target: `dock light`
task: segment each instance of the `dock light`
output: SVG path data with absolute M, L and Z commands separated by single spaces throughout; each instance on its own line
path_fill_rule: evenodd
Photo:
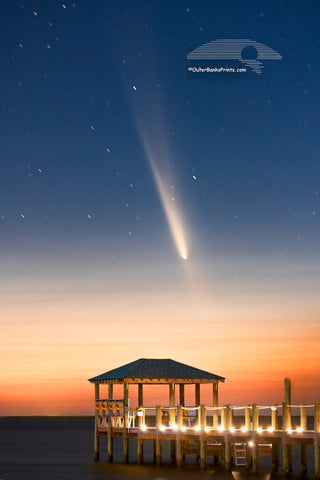
M 142 424 L 140 428 L 142 431 L 146 431 L 147 429 L 146 425 L 144 424 L 143 425 Z
M 178 428 L 177 424 L 172 424 L 171 427 L 171 429 L 177 431 L 178 429 Z
M 246 430 L 248 430 L 246 426 L 242 426 L 244 427 L 241 427 L 241 431 L 244 433 L 248 431 Z
M 236 432 L 235 431 L 235 429 L 232 425 L 232 427 L 230 427 L 229 431 L 232 433 Z
M 202 428 L 198 425 L 194 427 L 194 430 L 199 432 L 201 429 Z
M 249 447 L 253 447 L 254 446 L 254 442 L 253 441 L 249 441 L 248 443 Z
M 163 425 L 162 426 L 161 424 L 160 429 L 163 433 L 166 429 L 167 428 Z
M 270 428 L 269 426 L 267 430 L 270 434 L 271 433 L 275 430 L 274 429 L 271 425 Z
M 210 429 L 207 425 L 207 427 L 205 427 L 205 431 L 207 434 L 210 430 Z
M 181 426 L 181 431 L 184 432 L 186 431 L 186 426 L 182 425 L 184 426 Z
M 218 429 L 219 432 L 223 432 L 224 431 L 224 427 L 223 426 L 219 426 Z
M 296 432 L 301 433 L 303 432 L 303 428 L 301 427 L 297 427 L 296 430 Z
M 258 433 L 262 433 L 263 429 L 260 427 L 258 427 L 257 430 Z
M 291 428 L 288 428 L 287 431 L 287 433 L 291 434 L 293 432 Z

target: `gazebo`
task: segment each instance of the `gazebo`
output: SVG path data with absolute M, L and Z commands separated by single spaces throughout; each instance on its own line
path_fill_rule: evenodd
M 103 383 L 108 385 L 108 401 L 110 402 L 113 398 L 113 384 L 123 384 L 123 409 L 128 411 L 129 389 L 129 385 L 138 385 L 138 408 L 143 407 L 143 385 L 154 385 L 167 384 L 169 387 L 169 408 L 175 407 L 175 387 L 179 384 L 179 405 L 185 406 L 185 393 L 184 386 L 187 384 L 195 384 L 195 407 L 200 406 L 200 384 L 212 384 L 213 388 L 212 392 L 213 396 L 212 407 L 218 407 L 218 383 L 226 381 L 224 377 L 169 359 L 148 359 L 142 358 L 125 365 L 89 379 L 89 381 L 95 385 L 95 404 L 97 413 L 97 406 L 101 405 L 100 392 L 99 388 Z M 99 438 L 100 434 L 96 417 L 95 440 L 95 459 L 98 460 L 99 456 Z

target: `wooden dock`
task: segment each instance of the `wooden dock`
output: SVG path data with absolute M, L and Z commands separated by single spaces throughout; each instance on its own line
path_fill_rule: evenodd
M 301 473 L 307 473 L 307 445 L 313 445 L 315 452 L 315 478 L 320 478 L 320 404 L 292 406 L 287 404 L 267 406 L 249 405 L 242 407 L 227 405 L 219 407 L 194 406 L 188 407 L 183 406 L 167 407 L 158 406 L 153 407 L 126 408 L 123 400 L 96 400 L 96 428 L 95 447 L 99 449 L 99 437 L 107 436 L 107 460 L 113 462 L 113 440 L 116 436 L 123 439 L 123 461 L 127 463 L 128 459 L 130 439 L 137 439 L 137 454 L 138 464 L 143 462 L 143 440 L 148 439 L 153 440 L 153 455 L 157 465 L 162 464 L 162 442 L 170 441 L 171 461 L 176 463 L 177 467 L 182 467 L 185 455 L 196 454 L 202 469 L 206 468 L 208 456 L 212 456 L 215 462 L 220 462 L 226 471 L 230 471 L 233 463 L 236 467 L 244 466 L 249 467 L 254 474 L 258 474 L 258 460 L 260 456 L 270 456 L 272 460 L 272 471 L 277 471 L 282 456 L 282 472 L 288 475 L 292 469 L 292 445 L 299 445 L 301 452 Z M 292 409 L 299 410 L 299 415 L 294 417 L 296 425 L 292 426 Z M 307 413 L 312 424 L 309 430 L 307 423 Z M 244 419 L 243 426 L 237 425 L 240 419 Z
M 281 405 L 277 404 L 263 406 L 255 404 L 237 407 L 232 405 L 219 406 L 218 397 L 218 385 L 226 381 L 224 377 L 169 359 L 148 359 L 142 358 L 89 379 L 95 389 L 95 432 L 94 443 L 95 461 L 99 460 L 101 437 L 107 437 L 107 461 L 113 461 L 113 440 L 117 437 L 121 438 L 123 443 L 123 462 L 129 462 L 129 444 L 137 445 L 137 461 L 142 464 L 144 440 L 152 440 L 154 461 L 159 466 L 163 461 L 162 446 L 165 441 L 169 442 L 171 459 L 178 467 L 182 467 L 186 455 L 192 454 L 196 455 L 201 468 L 205 470 L 210 456 L 224 467 L 226 471 L 230 471 L 233 465 L 249 467 L 254 474 L 258 474 L 259 456 L 271 456 L 273 472 L 281 466 L 283 474 L 289 474 L 292 470 L 292 446 L 300 447 L 300 469 L 302 473 L 307 473 L 307 448 L 309 444 L 314 450 L 314 471 L 316 480 L 320 478 L 320 402 L 309 405 L 293 405 L 291 401 L 291 382 L 289 378 L 284 378 L 284 401 Z M 168 407 L 160 406 L 145 407 L 143 400 L 143 389 L 145 385 L 168 385 Z M 212 402 L 210 406 L 201 404 L 201 384 L 212 384 Z M 194 385 L 194 406 L 185 406 L 185 385 Z M 137 408 L 130 408 L 129 390 L 132 385 L 137 385 L 138 389 Z M 119 400 L 113 398 L 113 385 L 123 385 L 123 398 Z M 107 387 L 107 399 L 101 399 L 99 389 Z M 176 402 L 177 393 L 180 399 Z

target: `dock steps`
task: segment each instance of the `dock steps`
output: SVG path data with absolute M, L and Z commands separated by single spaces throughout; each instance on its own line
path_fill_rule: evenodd
M 247 451 L 247 447 L 246 443 L 242 442 L 240 443 L 234 443 L 233 446 L 233 454 L 234 462 L 235 466 L 246 466 Z

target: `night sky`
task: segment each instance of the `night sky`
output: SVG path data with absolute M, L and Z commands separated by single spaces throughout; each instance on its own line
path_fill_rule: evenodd
M 0 4 L 1 90 L 0 262 L 1 384 L 0 414 L 92 412 L 92 390 L 86 379 L 141 357 L 171 358 L 226 377 L 228 382 L 221 389 L 222 400 L 235 404 L 281 400 L 283 377 L 291 376 L 297 401 L 319 400 L 320 170 L 319 112 L 320 108 L 320 43 L 319 36 L 320 4 L 315 1 L 243 1 L 184 0 L 138 1 L 5 1 Z M 187 53 L 203 44 L 220 39 L 249 39 L 263 43 L 282 55 L 282 60 L 265 60 L 262 75 L 247 79 L 189 79 L 187 73 Z M 181 259 L 181 246 L 172 233 L 172 222 L 179 228 L 187 250 L 187 260 Z M 24 412 L 17 394 L 25 396 Z

